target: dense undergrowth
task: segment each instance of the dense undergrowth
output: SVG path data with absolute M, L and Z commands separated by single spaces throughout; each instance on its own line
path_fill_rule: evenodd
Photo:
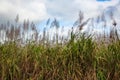
M 18 15 L 15 20 L 15 24 L 10 24 L 9 22 L 6 24 L 1 24 L 0 27 L 0 76 L 0 80 L 120 80 L 120 40 L 119 29 L 117 29 L 117 24 L 112 16 L 110 17 L 113 21 L 109 35 L 104 33 L 101 37 L 101 34 L 95 37 L 93 36 L 87 36 L 90 34 L 85 34 L 81 35 L 81 31 L 90 19 L 84 22 L 80 22 L 83 20 L 83 15 L 81 12 L 79 16 L 80 24 L 82 24 L 78 26 L 78 31 L 74 33 L 74 26 L 72 29 L 69 33 L 67 37 L 61 36 L 58 35 L 59 23 L 56 19 L 51 23 L 52 26 L 56 28 L 56 33 L 52 38 L 51 40 L 50 35 L 51 37 L 50 33 L 46 31 L 46 28 L 44 28 L 42 35 L 39 35 L 39 32 L 34 23 L 30 23 L 28 19 L 28 21 L 24 21 L 23 24 L 19 24 L 18 21 Z M 103 27 L 106 27 L 106 22 L 103 16 L 101 16 L 101 19 L 103 19 L 104 25 Z M 29 35 L 32 30 L 33 35 Z M 98 16 L 98 22 L 100 19 L 99 18 Z M 63 33 L 64 29 L 64 27 L 62 31 Z M 49 20 L 47 23 L 48 24 Z
M 24 46 L 17 45 L 16 42 L 10 42 L 3 44 L 0 45 L 0 80 L 119 80 L 120 78 L 120 41 L 114 42 L 106 46 L 104 43 L 99 45 L 93 41 L 92 40 L 91 38 L 85 38 L 83 35 L 82 37 L 76 41 L 72 40 L 71 40 L 66 44 L 65 45 L 57 44 L 54 46 L 47 46 L 39 44 L 32 42 L 29 43 Z

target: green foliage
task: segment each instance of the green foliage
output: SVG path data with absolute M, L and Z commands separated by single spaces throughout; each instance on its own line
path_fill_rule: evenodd
M 33 42 L 27 44 L 23 46 L 21 46 L 14 42 L 11 42 L 3 44 L 0 45 L 0 80 L 116 80 L 120 79 L 120 42 L 112 43 L 106 46 L 107 45 L 102 44 L 99 46 L 89 37 L 85 37 L 83 34 L 78 40 L 74 41 L 75 37 L 76 36 L 72 35 L 71 40 L 65 45 L 58 44 L 53 46 L 45 46 L 41 44 L 37 44 Z

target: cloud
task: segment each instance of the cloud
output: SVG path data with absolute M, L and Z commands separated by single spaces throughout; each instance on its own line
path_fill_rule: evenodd
M 48 14 L 52 17 L 56 17 L 60 20 L 67 20 L 65 21 L 70 20 L 74 20 L 77 16 L 79 10 L 77 8 L 74 3 L 74 0 L 47 0 L 47 2 L 45 3 L 47 6 L 47 10 Z
M 79 10 L 80 9 L 85 13 L 86 17 L 93 17 L 102 13 L 100 12 L 102 11 L 107 8 L 107 7 L 116 5 L 119 0 L 113 0 L 105 2 L 100 2 L 96 0 L 85 0 L 83 1 L 79 0 L 75 0 L 75 2 L 77 5 L 75 6 L 79 6 Z
M 30 21 L 39 22 L 45 20 L 50 17 L 50 18 L 54 18 L 55 17 L 60 21 L 66 21 L 70 22 L 75 21 L 78 17 L 78 13 L 81 9 L 82 10 L 87 18 L 89 17 L 93 17 L 94 16 L 99 15 L 99 13 L 107 7 L 109 6 L 113 6 L 120 0 L 114 0 L 101 2 L 96 0 L 33 0 L 35 1 L 31 0 L 1 0 L 0 3 L 0 20 L 1 22 L 5 20 L 14 20 L 15 16 L 19 13 L 20 21 L 23 21 L 25 19 L 29 19 Z
M 38 21 L 40 21 L 44 19 L 48 16 L 47 13 L 45 4 L 41 1 L 42 2 L 35 1 L 31 2 L 33 1 L 30 1 L 26 0 L 28 1 L 22 0 L 10 0 L 12 1 L 8 0 L 2 0 L 0 3 L 1 7 L 0 8 L 0 18 L 1 16 L 4 21 L 4 19 L 8 20 L 6 19 L 11 20 L 13 20 L 18 13 L 19 15 L 20 22 L 21 21 L 25 20 L 23 19 L 28 19 L 35 22 Z
M 47 0 L 45 4 L 46 5 L 48 14 L 52 17 L 56 17 L 60 20 L 67 21 L 75 21 L 78 17 L 78 12 L 81 10 L 84 12 L 85 18 L 92 17 L 94 17 L 102 13 L 100 12 L 102 11 L 107 8 L 107 7 L 116 5 L 117 4 L 119 0 L 115 0 L 100 2 L 96 0 Z

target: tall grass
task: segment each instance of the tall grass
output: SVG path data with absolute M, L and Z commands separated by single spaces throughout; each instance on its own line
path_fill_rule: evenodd
M 53 42 L 50 41 L 46 32 L 46 30 L 44 27 L 43 35 L 44 36 L 40 37 L 34 23 L 30 23 L 29 21 L 24 21 L 23 26 L 19 25 L 18 22 L 18 15 L 15 20 L 17 25 L 9 25 L 9 28 L 6 27 L 6 23 L 4 26 L 3 23 L 0 27 L 1 28 L 0 33 L 0 35 L 4 34 L 5 31 L 6 35 L 6 36 L 1 36 L 1 42 L 5 42 L 0 44 L 0 80 L 119 80 L 120 78 L 120 46 L 119 35 L 113 33 L 117 33 L 116 29 L 115 27 L 115 32 L 113 31 L 110 32 L 110 36 L 107 36 L 108 42 L 106 46 L 106 42 L 102 41 L 97 42 L 93 40 L 93 36 L 86 36 L 86 34 L 77 34 L 73 32 L 74 28 L 73 27 L 70 36 L 69 34 L 70 39 L 66 41 L 62 38 L 60 42 L 58 42 L 58 37 L 59 37 L 57 32 L 59 25 L 59 24 L 56 19 L 51 23 L 56 27 L 56 34 Z M 79 29 L 81 30 L 84 26 L 89 20 L 89 19 L 86 21 L 82 23 L 83 15 L 81 12 L 80 19 L 81 25 L 79 25 Z M 31 29 L 34 33 L 31 38 L 29 35 L 29 32 Z M 115 24 L 114 27 L 116 26 Z M 115 37 L 118 36 L 117 38 Z
M 120 78 L 120 42 L 118 41 L 117 43 L 113 43 L 107 46 L 107 47 L 103 44 L 98 47 L 96 43 L 91 40 L 93 39 L 89 38 L 85 38 L 83 35 L 80 39 L 75 42 L 70 41 L 67 45 L 61 46 L 63 45 L 57 45 L 53 47 L 50 47 L 42 45 L 41 44 L 37 45 L 33 43 L 30 43 L 26 45 L 23 47 L 19 46 L 14 42 L 8 43 L 1 45 L 0 46 L 0 79 L 3 80 L 119 80 Z

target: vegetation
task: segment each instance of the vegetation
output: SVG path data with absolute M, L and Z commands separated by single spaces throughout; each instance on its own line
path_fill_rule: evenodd
M 2 42 L 0 46 L 0 80 L 119 80 L 120 78 L 120 45 L 119 34 L 118 36 L 116 28 L 114 33 L 112 30 L 111 33 L 107 38 L 108 43 L 104 42 L 104 36 L 102 41 L 96 41 L 92 39 L 94 38 L 90 36 L 86 36 L 86 34 L 76 33 L 73 32 L 73 27 L 70 35 L 70 39 L 66 41 L 66 40 L 62 38 L 58 39 L 59 38 L 58 34 L 56 33 L 55 37 L 52 42 L 49 39 L 45 29 L 44 29 L 42 37 L 38 36 L 38 32 L 36 28 L 34 23 L 30 23 L 29 21 L 24 21 L 23 26 L 17 25 L 18 23 L 18 16 L 16 19 L 16 25 L 8 25 L 10 24 L 4 25 L 2 23 L 1 27 L 0 32 L 2 35 L 5 31 L 6 36 L 1 36 L 1 42 Z M 55 18 L 54 24 L 53 22 L 52 25 L 57 26 L 56 31 L 57 33 L 59 23 Z M 33 29 L 34 35 L 33 33 L 32 37 L 33 38 L 29 37 L 29 31 Z M 88 24 L 83 22 L 85 24 L 79 25 L 82 27 L 86 24 Z M 10 26 L 8 28 L 4 27 L 6 26 Z M 79 28 L 80 30 L 83 28 Z M 79 15 L 82 17 L 84 16 Z M 112 34 L 115 33 L 117 34 Z M 24 36 L 26 35 L 27 37 Z

